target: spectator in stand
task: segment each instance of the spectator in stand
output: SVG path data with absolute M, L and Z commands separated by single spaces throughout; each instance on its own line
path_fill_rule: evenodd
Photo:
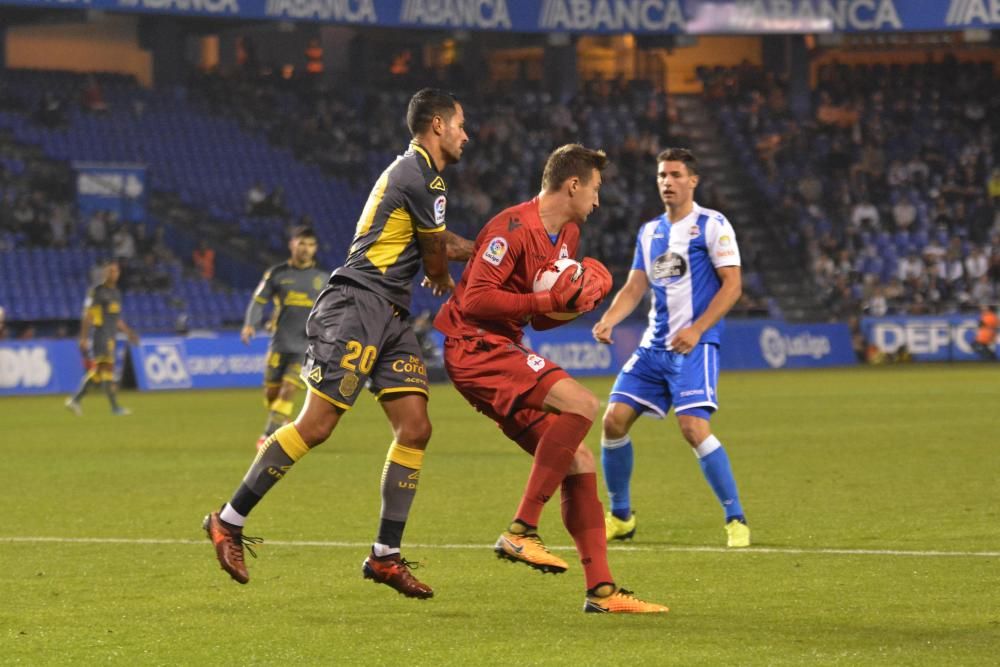
M 852 209 L 850 220 L 851 225 L 857 228 L 872 230 L 876 230 L 880 228 L 880 215 L 878 210 L 867 197 L 863 197 Z
M 936 239 L 931 239 L 924 247 L 921 254 L 923 255 L 925 259 L 929 258 L 932 260 L 942 259 L 946 252 L 946 248 Z
M 115 258 L 126 264 L 136 257 L 136 247 L 135 240 L 127 223 L 123 222 L 116 229 L 111 238 L 112 254 Z
M 40 99 L 32 118 L 38 123 L 48 128 L 53 129 L 66 125 L 66 120 L 64 106 L 62 100 L 50 91 L 46 91 Z
M 252 215 L 258 215 L 262 214 L 261 210 L 269 195 L 261 182 L 255 182 L 247 192 L 245 202 L 246 200 L 245 209 L 246 213 Z
M 260 207 L 264 215 L 284 216 L 288 214 L 285 208 L 284 193 L 283 186 L 279 185 L 265 198 Z
M 90 245 L 95 247 L 102 248 L 106 247 L 108 240 L 108 222 L 106 212 L 102 211 L 95 211 L 90 217 L 87 222 L 86 233 L 87 240 Z
M 915 283 L 925 276 L 927 272 L 925 264 L 915 252 L 911 252 L 898 263 L 897 272 L 899 280 L 904 283 Z
M 993 284 L 990 280 L 988 275 L 983 275 L 978 278 L 973 285 L 971 291 L 971 302 L 979 305 L 991 303 L 997 300 L 997 292 Z
M 907 194 L 902 196 L 893 207 L 892 213 L 896 231 L 906 231 L 910 229 L 916 220 L 917 216 L 917 210 L 910 196 Z
M 68 204 L 64 203 L 57 203 L 52 206 L 51 212 L 48 220 L 49 226 L 49 234 L 50 242 L 53 247 L 60 248 L 65 247 L 68 243 L 71 225 L 73 224 L 71 212 Z
M 818 203 L 822 199 L 823 193 L 823 183 L 813 172 L 809 171 L 798 181 L 798 192 L 807 205 Z
M 992 246 L 992 251 L 990 257 L 990 262 L 987 275 L 989 276 L 991 282 L 1000 290 L 1000 243 L 994 243 Z
M 167 244 L 165 238 L 166 229 L 163 225 L 159 225 L 155 230 L 153 235 L 152 252 L 155 256 L 158 262 L 176 262 L 174 255 L 170 248 Z
M 28 229 L 34 224 L 35 218 L 35 214 L 34 210 L 31 206 L 27 196 L 22 195 L 17 200 L 11 215 L 13 230 L 20 233 L 27 233 Z
M 171 281 L 170 276 L 166 273 L 158 262 L 156 257 L 152 252 L 148 252 L 142 255 L 142 258 L 136 287 L 146 290 L 156 292 L 162 292 L 170 290 L 171 286 Z
M 910 174 L 906 165 L 899 159 L 895 159 L 890 162 L 886 177 L 887 183 L 891 188 L 899 188 L 907 185 L 910 181 Z
M 204 280 L 209 281 L 214 280 L 215 266 L 215 250 L 208 245 L 207 241 L 201 239 L 192 254 L 192 260 L 199 274 Z
M 851 183 L 855 190 L 861 190 L 868 182 L 884 177 L 885 161 L 884 150 L 874 141 L 869 141 L 863 147 L 860 160 L 853 165 L 850 170 Z
M 888 313 L 889 309 L 888 302 L 885 296 L 884 289 L 879 285 L 875 285 L 871 294 L 865 301 L 863 307 L 866 314 L 873 317 L 883 317 Z
M 973 247 L 964 261 L 965 275 L 970 282 L 978 281 L 980 277 L 986 276 L 989 269 L 989 260 L 980 247 Z
M 146 224 L 136 224 L 134 231 L 134 236 L 136 251 L 140 257 L 152 252 L 154 248 L 154 240 L 149 234 L 148 228 Z
M 96 77 L 92 74 L 87 76 L 86 82 L 81 92 L 81 107 L 86 111 L 94 113 L 104 113 L 108 111 L 108 106 L 104 99 L 103 91 Z

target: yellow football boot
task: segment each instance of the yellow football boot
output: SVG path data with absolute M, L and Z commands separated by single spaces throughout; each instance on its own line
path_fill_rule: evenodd
M 606 537 L 607 541 L 616 540 L 627 540 L 633 538 L 636 530 L 636 515 L 632 512 L 627 520 L 622 520 L 616 517 L 610 510 L 605 517 Z
M 749 547 L 751 543 L 750 536 L 750 530 L 747 524 L 737 519 L 733 519 L 726 524 L 725 528 L 727 535 L 727 546 L 731 548 L 742 548 Z

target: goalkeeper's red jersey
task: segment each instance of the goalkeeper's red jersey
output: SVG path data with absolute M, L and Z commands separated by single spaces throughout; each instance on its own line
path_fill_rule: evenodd
M 534 299 L 532 295 L 534 277 L 544 265 L 561 258 L 576 258 L 581 230 L 575 222 L 567 222 L 553 242 L 542 223 L 539 214 L 539 203 L 537 197 L 501 212 L 485 225 L 477 237 L 474 250 L 452 295 L 439 311 L 433 325 L 446 336 L 456 337 L 498 334 L 519 342 L 525 325 L 531 318 Z

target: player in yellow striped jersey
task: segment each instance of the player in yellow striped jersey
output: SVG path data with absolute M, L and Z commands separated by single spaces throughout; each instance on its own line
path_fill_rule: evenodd
M 289 244 L 290 260 L 267 269 L 247 308 L 241 335 L 242 342 L 248 344 L 260 324 L 266 304 L 272 300 L 275 309 L 267 326 L 272 335 L 267 353 L 264 380 L 265 403 L 268 409 L 268 419 L 258 443 L 258 449 L 275 430 L 290 420 L 296 389 L 305 387 L 300 375 L 306 345 L 306 320 L 317 297 L 326 284 L 328 274 L 315 266 L 317 239 L 312 227 L 298 226 L 291 231 Z
M 121 316 L 121 292 L 117 286 L 121 271 L 117 260 L 109 260 L 103 264 L 103 279 L 101 283 L 92 287 L 86 295 L 81 321 L 79 344 L 86 372 L 76 393 L 65 402 L 65 407 L 78 416 L 82 415 L 81 401 L 91 386 L 98 386 L 102 388 L 110 403 L 112 414 L 120 416 L 131 414 L 128 409 L 118 404 L 114 370 L 116 338 L 118 332 L 126 333 L 131 343 L 138 343 L 138 337 Z
M 430 598 L 434 591 L 412 575 L 410 563 L 399 554 L 402 535 L 419 480 L 424 451 L 432 431 L 427 411 L 428 390 L 426 370 L 410 320 L 410 295 L 414 279 L 422 266 L 431 291 L 440 296 L 455 286 L 447 267 L 448 259 L 464 261 L 471 255 L 472 243 L 444 229 L 448 189 L 441 170 L 460 159 L 467 140 L 462 106 L 453 96 L 435 89 L 422 89 L 411 98 L 406 119 L 413 138 L 409 146 L 378 178 L 362 211 L 345 264 L 334 271 L 307 320 L 308 347 L 302 375 L 309 389 L 304 407 L 294 422 L 281 427 L 265 442 L 236 492 L 221 510 L 207 515 L 204 526 L 215 546 L 218 563 L 234 580 L 245 584 L 250 578 L 245 566 L 243 526 L 247 516 L 265 494 L 309 450 L 325 441 L 366 384 L 380 403 L 394 432 L 381 480 L 382 505 L 378 535 L 362 567 L 364 577 L 389 586 L 409 597 Z

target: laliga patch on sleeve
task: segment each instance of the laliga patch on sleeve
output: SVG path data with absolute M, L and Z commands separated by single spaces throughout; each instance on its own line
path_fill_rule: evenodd
M 721 235 L 717 241 L 715 251 L 715 256 L 719 258 L 735 256 L 735 251 L 733 247 L 733 242 L 731 237 L 727 235 Z
M 434 203 L 434 208 L 435 224 L 439 226 L 445 224 L 446 201 L 446 197 L 443 195 L 437 197 Z
M 482 257 L 485 261 L 495 266 L 499 266 L 507 252 L 508 248 L 508 242 L 502 237 L 493 237 L 487 244 Z

